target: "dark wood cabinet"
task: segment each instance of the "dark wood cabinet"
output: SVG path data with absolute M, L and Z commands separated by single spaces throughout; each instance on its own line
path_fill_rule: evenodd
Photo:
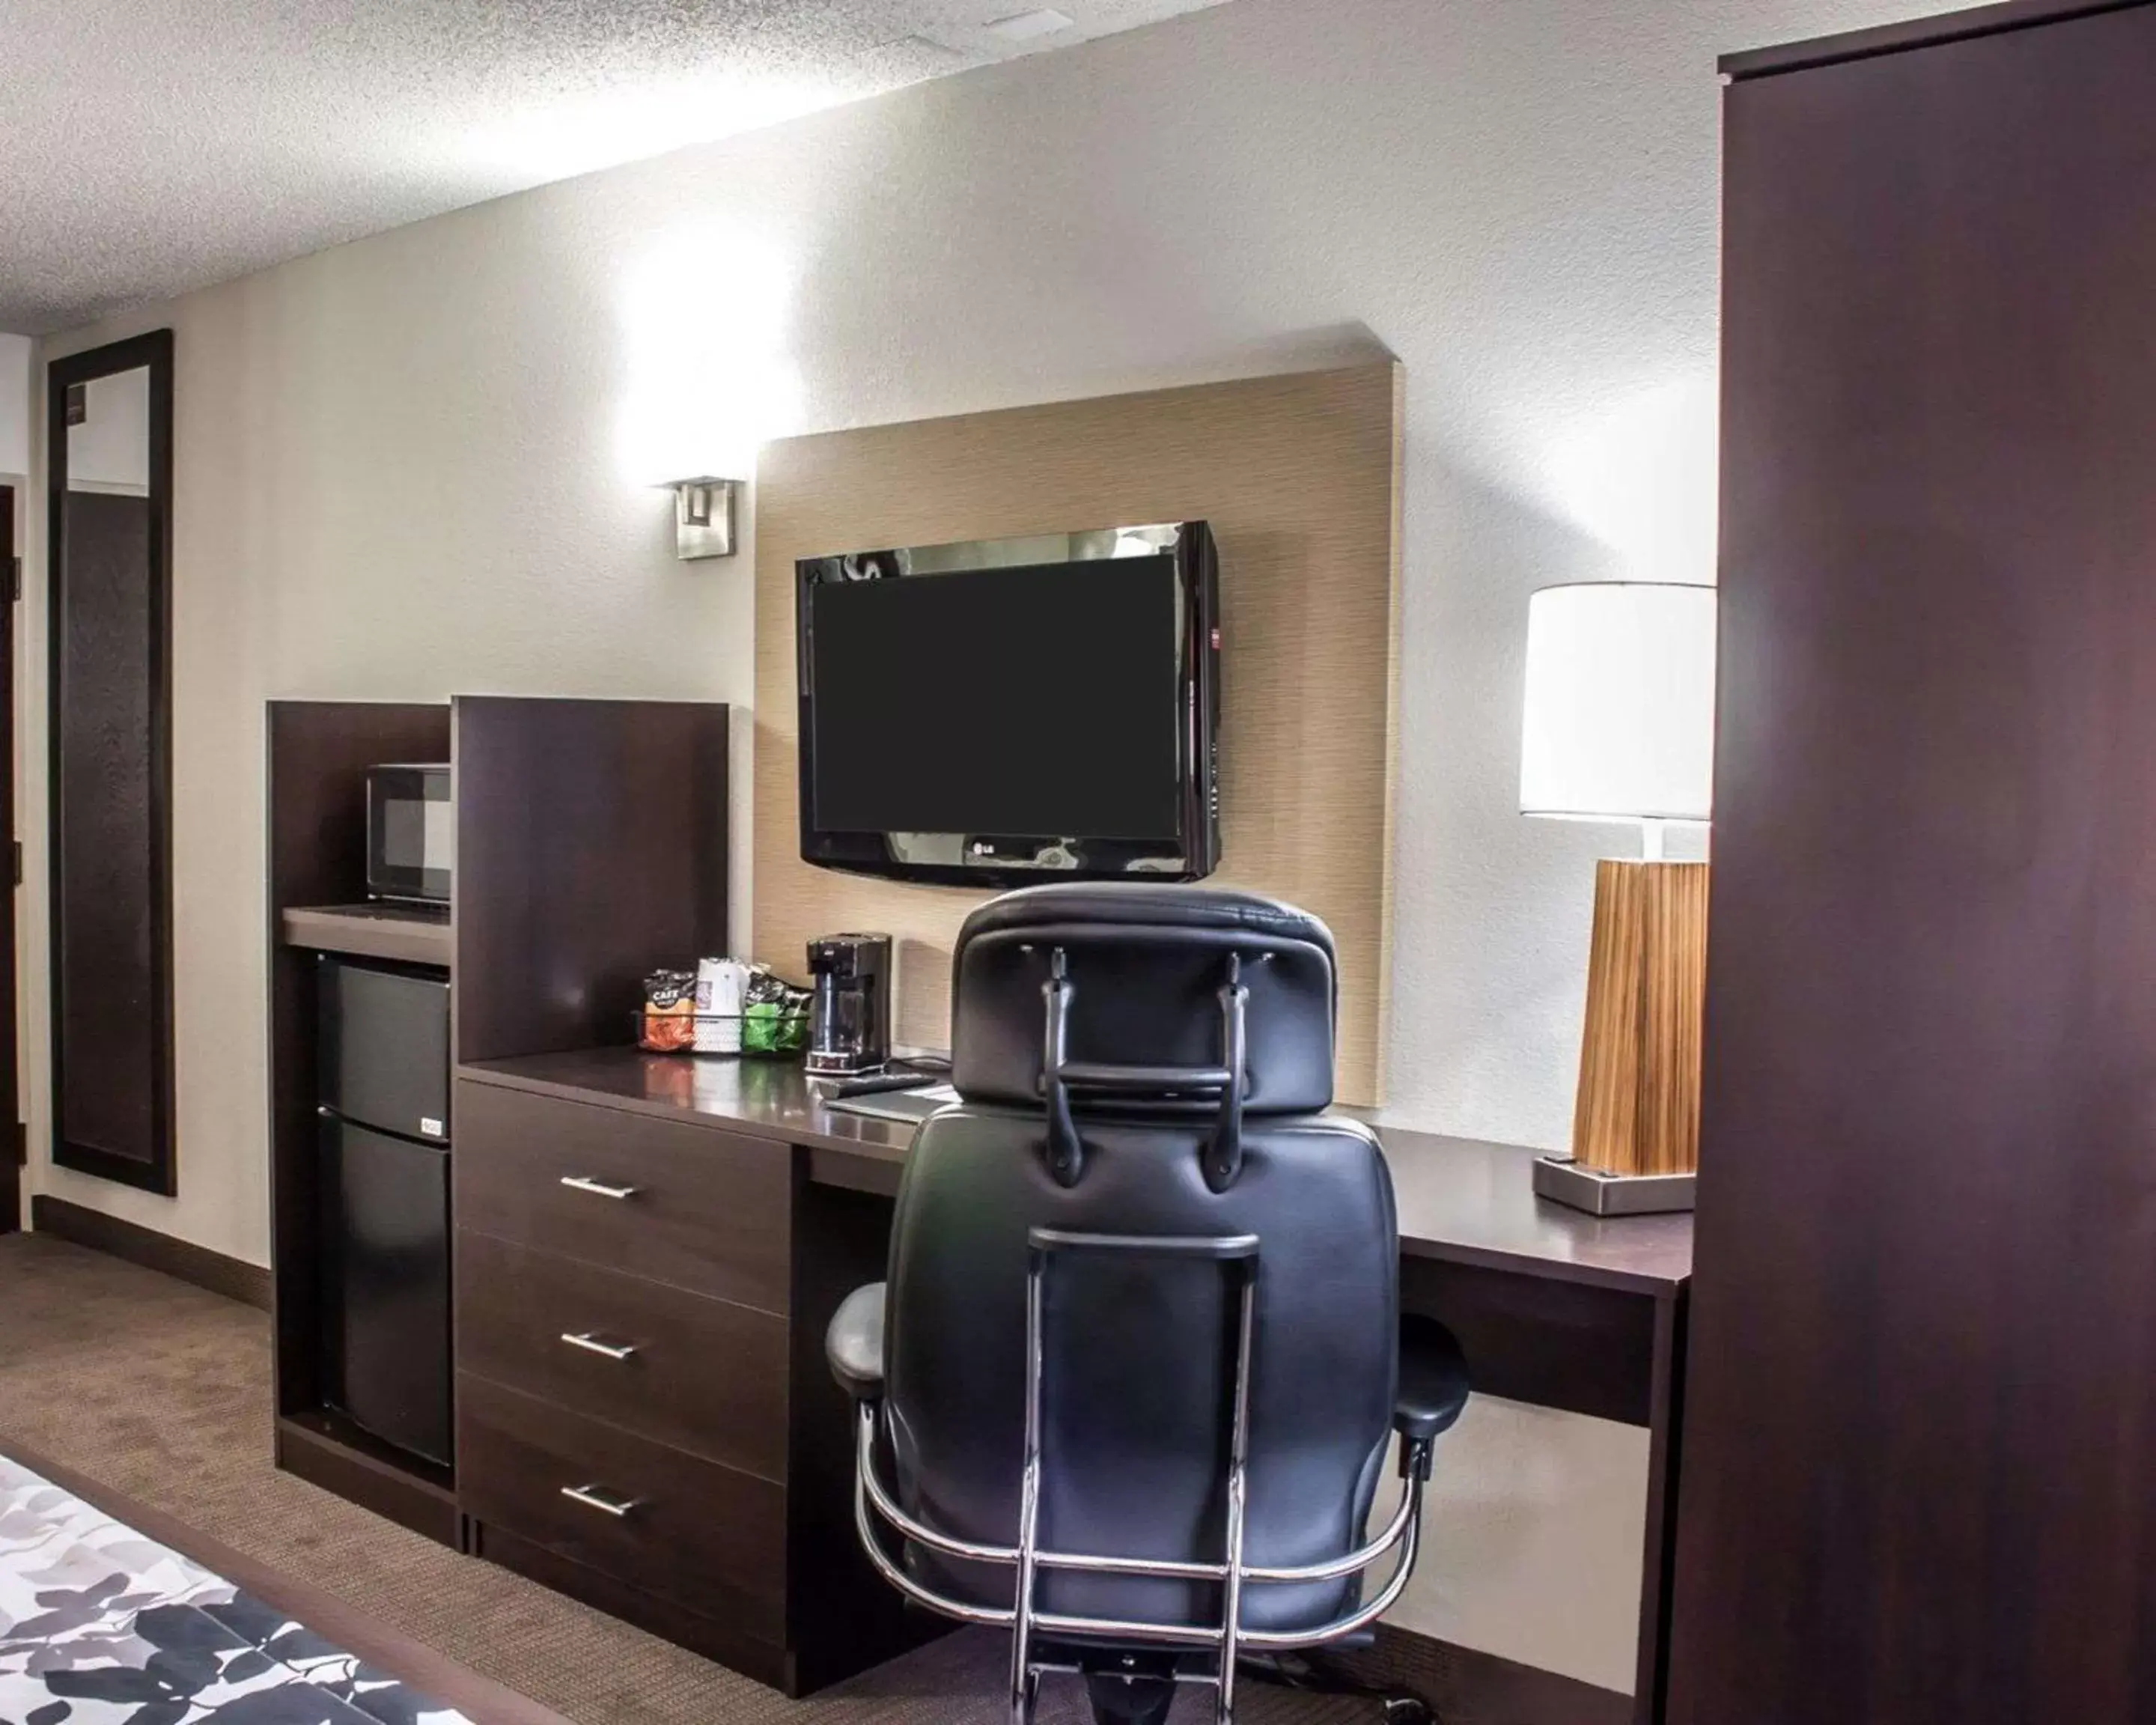
M 810 1148 L 788 1137 L 737 1131 L 685 1107 L 665 1118 L 626 1097 L 567 1082 L 531 1086 L 485 1068 L 466 1070 L 456 1086 L 459 1495 L 480 1553 L 796 1695 L 847 1676 L 948 1626 L 906 1612 L 859 1551 L 850 1513 L 853 1411 L 823 1362 L 824 1330 L 844 1294 L 882 1275 L 891 1222 L 890 1197 L 812 1184 Z M 710 1068 L 616 1048 L 557 1063 L 660 1081 Z M 755 1086 L 754 1062 L 727 1063 L 732 1082 Z
M 2156 8 L 2020 6 L 1741 62 L 1727 103 L 1721 693 L 1705 1096 L 1668 1717 L 1677 1725 L 2122 1725 L 2156 1717 Z
M 725 950 L 727 708 L 708 703 L 478 696 L 436 705 L 277 700 L 267 706 L 271 1139 L 277 1457 L 281 1466 L 449 1544 L 468 1543 L 457 1471 L 384 1444 L 337 1409 L 326 1359 L 324 1209 L 316 1109 L 316 956 L 324 950 L 435 966 L 450 972 L 455 1056 L 474 1058 L 627 1042 L 643 973 Z M 366 768 L 377 762 L 452 761 L 456 863 L 451 920 L 348 914 L 366 899 Z M 644 1209 L 718 1203 L 759 1250 L 697 1290 L 783 1312 L 785 1170 L 732 1181 L 724 1158 L 670 1155 L 663 1132 L 618 1147 L 651 1187 Z M 604 1200 L 559 1186 L 566 1164 L 536 1191 L 480 1152 L 467 1158 L 463 1124 L 452 1119 L 449 1142 L 456 1204 L 471 1196 L 483 1220 L 511 1211 L 534 1218 L 531 1243 L 634 1271 L 605 1227 Z M 647 1235 L 658 1272 L 684 1263 L 680 1230 Z M 616 1145 L 594 1142 L 582 1172 L 605 1174 Z M 483 1111 L 477 1142 L 515 1137 L 514 1122 L 491 1134 Z M 520 1239 L 518 1227 L 496 1219 L 494 1231 Z
M 715 1616 L 738 1620 L 748 1632 L 777 1648 L 783 1640 L 785 1568 L 785 1488 L 778 1484 L 639 1437 L 619 1427 L 465 1373 L 458 1384 L 463 1498 L 467 1513 L 614 1577 Z
M 593 1571 L 746 1637 L 720 1656 L 775 1686 L 785 1684 L 790 1257 L 791 1147 L 575 1100 L 498 1086 L 466 1077 L 458 1083 L 458 1443 L 464 1511 L 487 1528 L 578 1567 L 541 1578 L 572 1589 L 581 1572 Z
M 295 701 L 270 704 L 270 894 L 278 1457 L 282 1466 L 382 1514 L 506 1566 L 796 1695 L 835 1681 L 949 1628 L 906 1610 L 859 1551 L 850 1517 L 853 1411 L 823 1363 L 823 1331 L 844 1295 L 883 1273 L 891 1198 L 809 1186 L 813 1152 L 785 1128 L 807 1115 L 798 1070 L 750 1061 L 690 1062 L 639 1055 L 629 1044 L 644 974 L 725 951 L 726 709 L 690 703 L 484 698 L 436 707 Z M 312 973 L 318 948 L 447 963 L 459 1076 L 450 1105 L 456 1432 L 454 1471 L 395 1452 L 326 1405 L 312 1072 L 316 1031 Z M 363 896 L 363 769 L 372 762 L 453 758 L 457 866 L 452 922 L 424 928 L 336 913 Z M 483 1067 L 542 1057 L 594 1081 L 526 1083 Z M 721 1089 L 762 1126 L 737 1131 L 681 1103 Z
M 788 1325 L 783 1317 L 523 1247 L 465 1229 L 456 1240 L 458 1352 L 463 1370 L 580 1413 L 609 1420 L 638 1435 L 775 1482 L 786 1479 Z
M 712 703 L 468 696 L 454 701 L 458 1061 L 475 1061 L 628 1042 L 649 971 L 727 951 L 729 709 Z
M 461 1525 L 450 1470 L 398 1454 L 327 1405 L 334 1396 L 324 1341 L 331 1277 L 321 1238 L 326 1205 L 318 1105 L 318 941 L 335 937 L 318 931 L 295 941 L 286 927 L 287 913 L 300 907 L 358 904 L 365 896 L 365 770 L 374 762 L 444 759 L 449 751 L 450 714 L 447 705 L 275 701 L 266 711 L 269 820 L 266 923 L 269 947 L 270 1125 L 275 1455 L 280 1466 L 449 1545 L 461 1543 Z
M 455 1206 L 459 1226 L 770 1313 L 788 1311 L 789 1164 L 784 1153 L 767 1142 L 598 1106 L 465 1081 L 457 1091 Z

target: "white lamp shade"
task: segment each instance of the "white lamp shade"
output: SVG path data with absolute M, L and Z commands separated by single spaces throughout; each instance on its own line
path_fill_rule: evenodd
M 1716 591 L 1700 585 L 1603 583 L 1547 588 L 1530 598 L 1520 803 L 1526 814 L 1590 819 L 1657 819 L 1705 822 L 1711 817 L 1716 649 Z

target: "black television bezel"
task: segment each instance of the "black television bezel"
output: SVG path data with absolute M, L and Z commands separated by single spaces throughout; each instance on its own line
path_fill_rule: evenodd
M 873 578 L 935 579 L 942 570 L 911 571 L 915 557 L 952 552 L 953 545 L 861 551 L 798 560 L 795 591 L 799 850 L 803 861 L 831 870 L 921 884 L 1000 887 L 1075 880 L 1191 881 L 1206 878 L 1219 865 L 1218 737 L 1219 725 L 1218 555 L 1209 522 L 1194 521 L 1113 528 L 956 544 L 1010 550 L 1010 562 L 972 562 L 965 572 L 1007 567 L 1015 577 L 1055 560 L 1036 554 L 1041 536 L 1099 542 L 1102 535 L 1174 536 L 1160 551 L 1172 552 L 1182 595 L 1177 701 L 1185 718 L 1178 737 L 1177 836 L 1152 850 L 1121 843 L 1116 863 L 1089 860 L 1086 849 L 1111 842 L 1084 834 L 909 834 L 906 837 L 957 842 L 960 853 L 981 858 L 970 862 L 926 861 L 899 855 L 893 834 L 829 831 L 813 824 L 815 739 L 811 593 L 825 580 Z M 1091 560 L 1075 552 L 1067 561 Z

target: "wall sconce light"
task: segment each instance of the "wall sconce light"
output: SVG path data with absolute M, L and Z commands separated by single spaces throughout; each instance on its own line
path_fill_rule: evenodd
M 736 549 L 736 514 L 742 481 L 708 475 L 673 481 L 671 486 L 675 500 L 678 557 L 682 561 L 732 557 Z

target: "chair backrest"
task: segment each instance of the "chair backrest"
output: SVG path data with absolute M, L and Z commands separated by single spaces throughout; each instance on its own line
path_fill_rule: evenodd
M 1258 1240 L 1256 1319 L 1250 1371 L 1248 1563 L 1286 1567 L 1340 1557 L 1358 1544 L 1387 1449 L 1397 1366 L 1397 1239 L 1390 1180 L 1374 1137 L 1356 1122 L 1330 1117 L 1334 965 L 1330 936 L 1313 917 L 1250 896 L 1185 887 L 1036 888 L 996 900 L 968 918 L 954 959 L 954 1081 L 963 1099 L 920 1129 L 899 1197 L 889 1273 L 885 1343 L 892 1462 L 904 1507 L 939 1530 L 986 1543 L 1016 1543 L 1027 1393 L 1027 1281 L 1037 1234 Z M 1081 1250 L 1049 1252 L 1044 1276 L 1041 1545 L 1055 1551 L 1219 1562 L 1238 1341 L 1234 1266 L 1197 1257 Z M 1217 1589 L 1177 1580 L 1047 1572 L 1037 1594 L 1043 1610 L 1160 1622 L 1217 1621 Z M 1329 1620 L 1353 1583 L 1247 1589 L 1242 1620 L 1250 1628 L 1296 1630 Z M 1010 1574 L 908 1553 L 923 1582 L 973 1603 L 1009 1604 Z

